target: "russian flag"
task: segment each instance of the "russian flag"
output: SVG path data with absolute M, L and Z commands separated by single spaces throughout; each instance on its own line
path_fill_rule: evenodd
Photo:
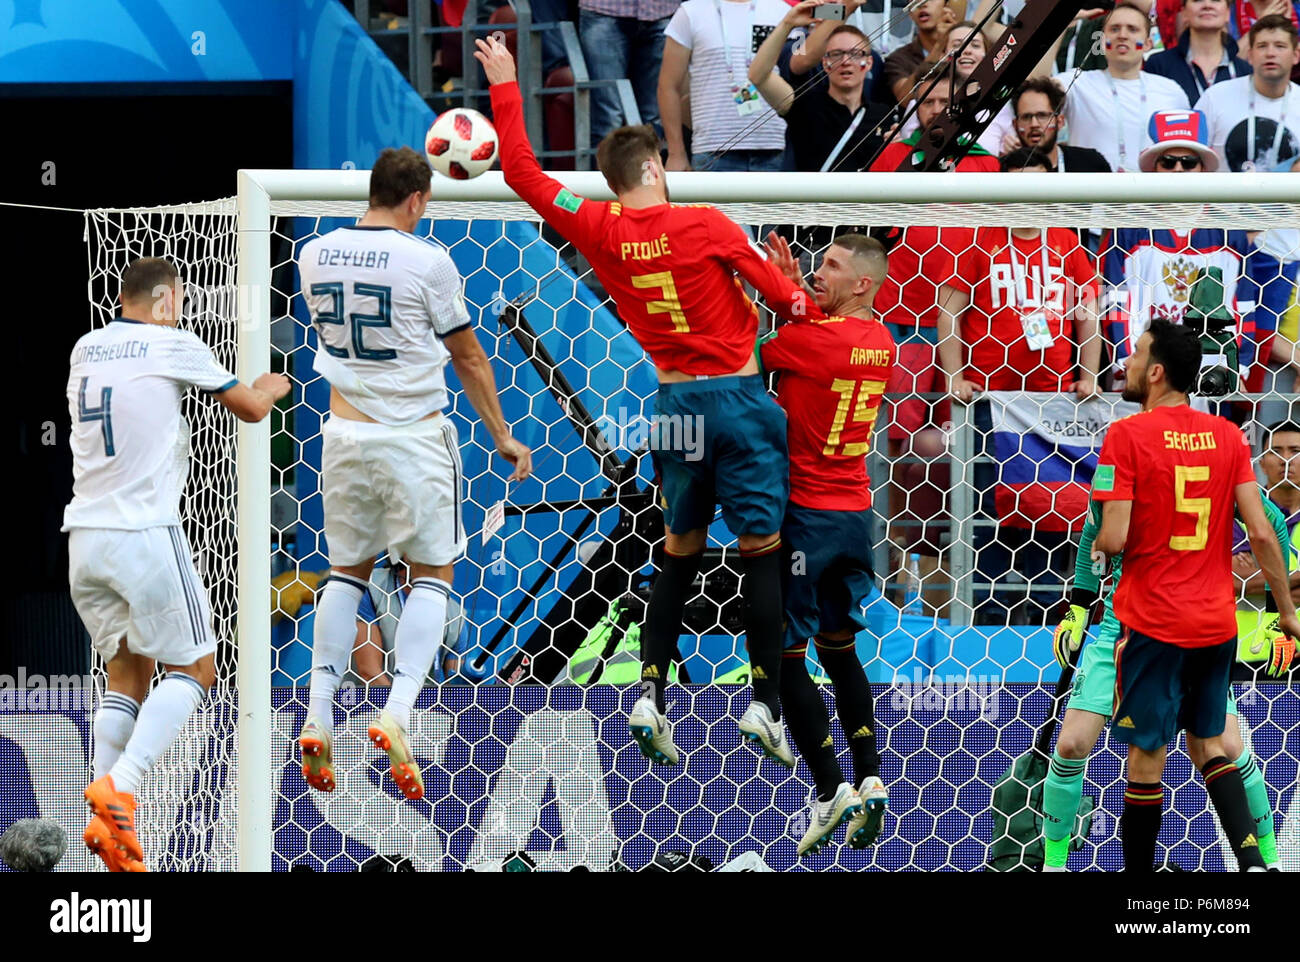
M 1063 532 L 1081 530 L 1088 507 L 1091 485 L 1105 431 L 1113 420 L 1138 411 L 1137 404 L 1102 398 L 1079 402 L 1073 394 L 1011 392 L 986 392 L 982 396 L 991 406 L 994 457 L 1000 471 L 995 493 L 997 512 L 1002 526 Z

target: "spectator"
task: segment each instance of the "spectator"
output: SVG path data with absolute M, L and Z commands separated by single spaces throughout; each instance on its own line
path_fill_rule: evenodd
M 1290 80 L 1291 71 L 1300 60 L 1296 27 L 1285 17 L 1271 16 L 1256 20 L 1247 37 L 1246 46 L 1254 68 L 1253 74 L 1214 85 L 1203 94 L 1195 108 L 1205 115 L 1211 145 L 1221 161 L 1231 170 L 1270 170 L 1300 154 L 1300 140 L 1294 131 L 1300 130 L 1300 96 L 1294 96 L 1300 88 Z
M 894 103 L 905 104 L 913 98 L 914 75 L 932 52 L 938 50 L 945 27 L 944 16 L 947 7 L 943 0 L 922 0 L 910 12 L 911 19 L 916 26 L 916 34 L 911 42 L 893 52 L 886 58 L 883 81 Z
M 1286 527 L 1292 538 L 1292 549 L 1283 553 L 1291 574 L 1290 583 L 1293 588 L 1300 586 L 1300 567 L 1297 563 L 1296 547 L 1300 545 L 1300 435 L 1300 425 L 1286 421 L 1272 424 L 1266 429 L 1259 463 L 1264 475 L 1267 495 L 1284 513 Z M 1241 583 L 1241 595 L 1247 599 L 1248 607 L 1258 610 L 1265 608 L 1264 595 L 1266 580 L 1254 557 L 1246 532 L 1238 520 L 1233 523 L 1233 569 Z M 1274 610 L 1270 596 L 1267 610 Z
M 959 81 L 967 78 L 984 59 L 990 46 L 987 34 L 977 29 L 976 22 L 966 20 L 956 24 L 948 30 L 942 48 L 944 54 L 952 63 Z M 988 125 L 978 139 L 977 143 L 992 155 L 996 156 L 1017 146 L 1012 105 L 1006 104 Z M 910 134 L 920 126 L 918 117 L 914 115 L 903 127 L 904 135 Z M 924 91 L 924 81 L 920 88 Z
M 846 0 L 846 19 L 841 22 L 830 20 L 818 21 L 810 32 L 801 28 L 792 30 L 782 51 L 778 66 L 783 79 L 795 85 L 797 78 L 822 70 L 822 60 L 829 37 L 832 31 L 843 25 L 854 26 L 866 39 L 866 50 L 872 54 L 863 85 L 867 100 L 876 100 L 874 93 L 878 82 L 883 76 L 883 54 L 873 50 L 870 38 L 875 35 L 863 25 L 863 18 L 852 14 L 866 0 Z
M 1038 76 L 1029 78 L 1018 90 L 1011 100 L 1016 120 L 1016 131 L 1020 146 L 1034 149 L 1043 157 L 1048 167 L 1059 172 L 1110 172 L 1111 168 L 1102 154 L 1091 148 L 1057 143 L 1062 120 L 1061 113 L 1065 99 L 1064 90 L 1054 78 Z
M 1251 65 L 1239 58 L 1237 42 L 1228 36 L 1225 29 L 1229 19 L 1229 0 L 1182 0 L 1188 19 L 1188 27 L 1181 35 L 1177 44 L 1151 56 L 1146 61 L 1144 69 L 1148 72 L 1176 81 L 1183 89 L 1191 104 L 1195 104 L 1210 86 L 1251 74 Z
M 829 34 L 822 59 L 825 75 L 798 93 L 777 73 L 776 64 L 788 33 L 795 27 L 809 25 L 819 0 L 804 0 L 791 9 L 763 43 L 749 69 L 748 78 L 777 113 L 784 117 L 794 151 L 795 167 L 799 171 L 860 170 L 868 165 L 882 145 L 880 126 L 889 113 L 888 108 L 866 101 L 864 83 L 872 57 L 866 37 L 854 26 L 839 23 Z
M 897 360 L 888 389 L 890 395 L 940 393 L 948 389 L 936 356 L 939 289 L 953 269 L 954 260 L 964 257 L 975 237 L 972 229 L 918 225 L 905 228 L 890 252 L 888 274 L 877 295 L 875 309 L 897 344 Z M 936 430 L 948 420 L 947 402 L 941 402 L 933 412 L 934 402 L 913 399 L 893 402 L 889 432 L 890 452 L 896 454 L 921 431 Z M 887 145 L 871 169 L 876 172 L 895 171 L 910 156 L 920 139 L 920 130 L 904 140 Z M 923 129 L 947 108 L 951 92 L 951 78 L 941 80 L 916 109 Z M 958 164 L 956 172 L 997 172 L 997 160 L 976 145 Z
M 1107 68 L 1083 72 L 1076 77 L 1069 73 L 1056 76 L 1066 91 L 1065 112 L 1070 143 L 1075 146 L 1090 147 L 1101 153 L 1114 171 L 1135 170 L 1146 132 L 1147 121 L 1155 111 L 1187 110 L 1190 105 L 1182 87 L 1167 78 L 1142 71 L 1144 52 L 1151 42 L 1149 18 L 1140 8 L 1124 0 L 1109 13 L 1103 22 Z
M 1053 44 L 1034 73 L 1051 74 L 1054 70 L 1065 71 L 1103 69 L 1107 62 L 1101 52 L 1102 44 L 1098 37 L 1101 30 L 1100 20 L 1108 10 L 1108 5 L 1081 9 L 1061 36 Z M 980 22 L 993 6 L 998 5 L 998 23 L 1009 23 L 1019 16 L 1025 5 L 1025 0 L 982 0 L 970 19 Z M 1149 13 L 1154 0 L 1129 0 L 1133 5 L 1145 13 Z
M 1270 16 L 1280 16 L 1290 20 L 1291 24 L 1300 30 L 1300 23 L 1294 3 L 1290 0 L 1233 0 L 1231 27 L 1232 35 L 1238 39 L 1248 34 L 1258 21 Z
M 1067 228 L 1009 228 L 983 227 L 976 229 L 974 245 L 939 290 L 938 351 L 951 395 L 966 403 L 979 390 L 1054 392 L 1073 390 L 1081 400 L 1096 395 L 1101 350 L 1096 318 L 1096 268 L 1074 231 Z
M 662 134 L 657 93 L 658 70 L 663 58 L 665 28 L 681 0 L 580 0 L 578 31 L 590 78 L 596 80 L 629 78 L 642 123 L 652 125 Z M 617 93 L 613 88 L 591 91 L 591 134 L 593 147 L 610 131 L 626 123 Z
M 1245 231 L 1125 228 L 1114 231 L 1103 244 L 1102 269 L 1108 292 L 1107 331 L 1116 351 L 1115 368 L 1116 388 L 1123 382 L 1123 363 L 1153 319 L 1162 318 L 1181 324 L 1193 286 L 1203 270 L 1214 266 L 1222 271 L 1225 300 L 1238 318 L 1240 370 L 1247 373 L 1255 357 L 1254 326 L 1255 285 L 1249 274 L 1250 242 Z M 1165 173 L 1216 171 L 1220 159 L 1208 146 L 1205 118 L 1199 111 L 1156 113 L 1150 120 L 1151 145 L 1140 154 L 1140 169 Z
M 667 170 L 773 171 L 782 169 L 785 143 L 785 122 L 765 103 L 746 74 L 764 38 L 783 18 L 789 7 L 781 0 L 684 0 L 668 24 L 658 84 L 660 114 L 668 149 Z M 693 154 L 687 158 L 682 132 L 683 104 L 688 76 Z

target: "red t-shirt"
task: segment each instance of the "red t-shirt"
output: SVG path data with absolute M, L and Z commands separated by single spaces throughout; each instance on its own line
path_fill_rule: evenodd
M 1096 266 L 1071 229 L 1050 228 L 1034 239 L 1013 238 L 1007 229 L 987 227 L 977 230 L 973 247 L 957 263 L 949 284 L 971 296 L 971 304 L 961 320 L 960 337 L 968 353 L 966 378 L 983 390 L 1064 391 L 1073 380 L 1074 354 L 1072 309 L 1086 298 L 1096 297 Z M 1054 340 L 1045 351 L 1030 348 L 1021 316 L 1042 313 Z
M 638 210 L 626 209 L 616 202 L 593 201 L 573 194 L 541 171 L 527 139 L 518 85 L 510 82 L 490 87 L 494 120 L 500 139 L 502 168 L 507 184 L 582 253 L 615 303 L 621 319 L 660 369 L 695 375 L 724 375 L 737 371 L 747 363 L 757 335 L 758 311 L 743 290 L 737 272 L 763 296 L 768 306 L 784 319 L 805 319 L 825 317 L 813 301 L 778 270 L 740 228 L 719 211 L 706 205 L 660 205 Z
M 1114 610 L 1120 622 L 1157 640 L 1182 647 L 1204 647 L 1229 641 L 1236 633 L 1236 585 L 1231 566 L 1232 530 L 1236 485 L 1256 483 L 1247 442 L 1241 431 L 1228 420 L 1181 406 L 1157 408 L 1116 421 L 1107 430 L 1093 484 L 1094 500 L 1133 502 L 1119 585 L 1114 597 Z
M 865 461 L 882 398 L 895 358 L 894 342 L 886 328 L 877 320 L 834 316 L 826 319 L 786 324 L 760 346 L 764 369 L 779 372 L 778 401 L 787 413 L 790 468 L 790 502 L 809 508 L 851 511 L 870 509 L 872 499 Z
M 873 303 L 873 309 L 882 323 L 933 328 L 937 325 L 938 303 L 938 288 L 951 276 L 954 260 L 960 258 L 973 243 L 974 228 L 941 228 L 934 226 L 919 225 L 906 228 L 900 241 L 890 250 L 888 275 L 882 284 Z M 886 146 L 870 169 L 874 172 L 894 172 L 914 149 L 914 145 L 896 142 Z M 984 154 L 964 156 L 957 165 L 957 172 L 999 172 L 998 158 Z

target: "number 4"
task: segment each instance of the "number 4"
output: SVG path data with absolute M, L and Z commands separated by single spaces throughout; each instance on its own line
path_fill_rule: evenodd
M 111 416 L 111 403 L 112 387 L 106 386 L 101 389 L 100 406 L 93 408 L 87 406 L 86 396 L 88 377 L 82 377 L 80 384 L 78 399 L 78 414 L 80 422 L 101 422 L 101 433 L 104 441 L 105 455 L 109 457 L 115 456 L 115 452 Z

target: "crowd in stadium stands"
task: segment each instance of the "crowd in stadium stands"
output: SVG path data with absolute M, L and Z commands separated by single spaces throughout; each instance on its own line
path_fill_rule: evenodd
M 1299 370 L 1296 295 L 1300 261 L 1300 230 L 1042 229 L 909 227 L 892 229 L 889 275 L 874 305 L 898 345 L 889 428 L 891 537 L 903 552 L 920 552 L 928 572 L 938 567 L 947 475 L 942 427 L 950 420 L 949 395 L 966 401 L 978 390 L 1070 392 L 1082 399 L 1122 385 L 1123 361 L 1152 318 L 1181 318 L 1202 268 L 1221 268 L 1226 302 L 1235 316 L 1245 389 L 1290 393 Z M 925 0 L 909 13 L 914 29 L 908 38 L 894 26 L 906 4 L 847 0 L 845 21 L 813 21 L 814 0 L 578 0 L 533 0 L 534 22 L 575 19 L 591 77 L 630 79 L 642 118 L 660 131 L 669 171 L 896 171 L 918 142 L 920 130 L 945 109 L 957 84 L 978 65 L 1025 0 L 1006 0 L 981 31 L 994 0 Z M 957 171 L 1031 173 L 1137 171 L 1156 173 L 1300 170 L 1300 17 L 1292 0 L 1121 0 L 1111 12 L 1085 9 L 970 149 Z M 624 120 L 618 98 L 606 90 L 591 97 L 593 143 Z M 1264 425 L 1294 418 L 1289 404 L 1279 399 L 1257 404 L 1254 417 Z M 811 228 L 797 235 L 806 251 L 824 247 L 830 232 Z M 465 0 L 442 0 L 446 12 Z

